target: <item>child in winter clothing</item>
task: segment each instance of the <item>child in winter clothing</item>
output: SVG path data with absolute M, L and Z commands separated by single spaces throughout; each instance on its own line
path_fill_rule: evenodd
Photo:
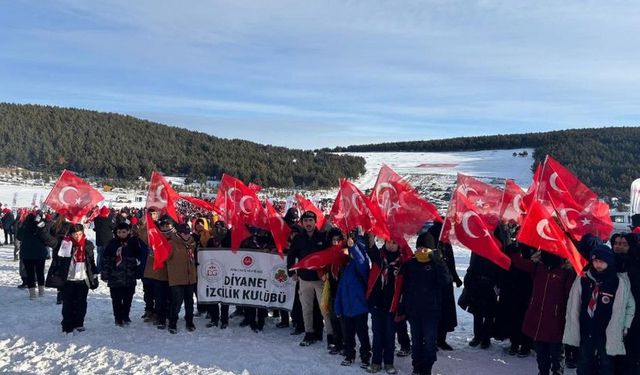
M 522 326 L 522 332 L 529 337 L 534 340 L 534 346 L 539 373 L 541 375 L 559 375 L 563 374 L 562 339 L 565 323 L 565 317 L 567 301 L 571 287 L 575 279 L 575 274 L 572 270 L 565 267 L 563 259 L 548 252 L 543 251 L 531 257 L 540 261 L 525 260 L 520 253 L 511 256 L 513 266 L 530 274 L 533 279 L 533 289 L 529 305 L 526 312 Z
M 367 282 L 369 275 L 369 267 L 365 244 L 360 236 L 355 242 L 351 237 L 347 241 L 349 261 L 340 275 L 334 306 L 334 311 L 340 320 L 342 326 L 345 358 L 341 365 L 346 366 L 351 365 L 355 359 L 355 337 L 357 334 L 360 344 L 360 358 L 364 367 L 368 366 L 371 355 L 371 348 L 368 331 L 368 309 L 366 297 Z
M 388 240 L 380 250 L 374 245 L 368 247 L 368 252 L 372 265 L 368 280 L 367 297 L 372 323 L 373 342 L 372 349 L 372 362 L 367 371 L 371 373 L 380 372 L 384 360 L 384 370 L 391 375 L 397 372 L 393 365 L 395 346 L 395 323 L 394 319 L 398 301 L 401 284 L 401 279 L 398 275 L 402 261 L 400 246 L 396 241 Z
M 403 284 L 401 301 L 398 314 L 401 319 L 405 314 L 410 323 L 412 344 L 411 352 L 414 375 L 431 375 L 433 365 L 436 360 L 438 325 L 442 309 L 442 303 L 443 289 L 453 282 L 446 265 L 442 260 L 439 250 L 435 250 L 436 246 L 434 237 L 428 233 L 423 233 L 418 237 L 416 255 L 402 266 L 401 273 L 403 277 Z
M 115 231 L 116 237 L 110 241 L 105 248 L 103 253 L 101 277 L 103 281 L 107 281 L 110 291 L 115 322 L 117 326 L 129 325 L 131 320 L 129 315 L 133 296 L 135 292 L 136 283 L 136 279 L 138 275 L 138 263 L 142 252 L 141 241 L 136 237 L 131 237 L 130 226 L 125 221 L 117 225 Z
M 84 331 L 84 319 L 86 314 L 87 304 L 87 297 L 89 288 L 94 289 L 98 287 L 98 278 L 94 255 L 94 247 L 93 243 L 87 240 L 84 234 L 84 227 L 80 224 L 76 224 L 71 227 L 70 231 L 70 236 L 65 238 L 58 255 L 61 261 L 62 274 L 66 276 L 62 290 L 62 329 L 64 333 L 79 332 Z M 67 252 L 70 246 L 70 253 Z
M 567 305 L 566 322 L 563 343 L 581 347 L 577 375 L 605 374 L 613 374 L 613 356 L 626 354 L 623 339 L 632 322 L 635 310 L 635 302 L 632 296 L 628 279 L 617 274 L 614 255 L 611 249 L 605 245 L 597 245 L 590 254 L 591 267 L 583 276 L 576 279 L 572 287 Z

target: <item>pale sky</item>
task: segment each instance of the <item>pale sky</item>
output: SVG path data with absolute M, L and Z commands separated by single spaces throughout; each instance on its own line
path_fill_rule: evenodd
M 604 126 L 640 124 L 640 3 L 632 1 L 383 1 L 379 0 L 323 1 L 66 1 L 3 1 L 0 16 L 0 101 L 56 105 L 122 113 L 227 138 L 239 138 L 296 148 L 308 148 L 365 143 Z

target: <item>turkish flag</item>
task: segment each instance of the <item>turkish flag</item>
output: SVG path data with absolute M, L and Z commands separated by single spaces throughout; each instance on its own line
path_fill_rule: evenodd
M 542 171 L 537 198 L 550 211 L 555 210 L 563 226 L 576 240 L 580 240 L 586 233 L 591 233 L 607 241 L 613 229 L 613 224 L 609 215 L 609 206 L 599 200 L 597 195 L 586 186 L 579 179 L 563 166 L 550 156 L 547 156 Z
M 146 204 L 146 208 L 148 209 L 153 207 L 159 210 L 162 214 L 166 214 L 177 222 L 181 222 L 175 208 L 175 202 L 182 198 L 180 196 L 170 185 L 162 175 L 158 171 L 153 171 L 150 182 L 149 187 Z
M 344 254 L 344 248 L 338 244 L 329 248 L 309 254 L 291 267 L 290 271 L 301 269 L 321 269 L 330 265 L 341 266 L 347 263 L 349 256 Z
M 513 180 L 507 179 L 505 183 L 505 187 L 501 203 L 501 212 L 500 217 L 503 222 L 514 222 L 518 224 L 522 224 L 524 209 L 523 210 L 522 200 L 525 194 L 525 193 Z
M 274 239 L 274 242 L 279 253 L 283 255 L 284 250 L 287 246 L 289 237 L 291 233 L 291 230 L 282 217 L 275 209 L 269 201 L 265 201 L 270 230 Z
M 598 199 L 598 196 L 585 185 L 574 175 L 552 157 L 547 154 L 542 170 L 539 188 L 537 198 L 543 202 L 547 202 L 552 199 L 558 201 L 571 199 L 581 206 L 587 206 L 593 201 Z M 544 205 L 551 205 L 547 203 Z
M 510 258 L 502 252 L 500 243 L 493 237 L 491 228 L 477 211 L 477 207 L 465 197 L 461 191 L 455 191 L 455 198 L 456 205 L 455 214 L 451 223 L 452 227 L 449 236 L 452 244 L 457 244 L 466 247 L 476 254 L 485 258 L 491 261 L 505 270 L 509 270 L 511 262 Z
M 165 262 L 168 258 L 172 250 L 172 247 L 168 240 L 158 229 L 155 223 L 148 212 L 146 215 L 146 221 L 148 241 L 149 247 L 151 248 L 153 255 L 153 269 L 156 270 L 163 268 L 165 266 Z
M 185 200 L 196 206 L 208 211 L 216 211 L 216 209 L 213 203 L 194 197 L 190 196 L 180 195 L 180 198 Z
M 220 184 L 214 205 L 218 212 L 222 212 L 226 222 L 232 226 L 232 249 L 237 249 L 242 241 L 250 235 L 245 225 L 251 225 L 266 230 L 270 230 L 269 219 L 265 210 L 254 191 L 248 187 L 240 180 L 234 177 L 224 174 Z
M 375 184 L 370 196 L 371 203 L 379 207 L 383 217 L 392 236 L 415 235 L 427 221 L 442 221 L 436 207 L 418 194 L 412 186 L 406 182 L 394 171 L 386 165 L 383 165 L 380 170 Z
M 354 185 L 346 179 L 341 179 L 340 188 L 330 214 L 334 224 L 338 226 L 344 233 L 349 233 L 349 231 L 361 225 L 364 232 L 369 232 L 383 239 L 390 239 L 390 234 L 380 210 L 379 206 L 372 204 L 370 200 Z
M 474 207 L 474 211 L 481 217 L 483 221 L 488 227 L 492 231 L 496 228 L 499 222 L 503 192 L 495 187 L 469 176 L 459 173 L 458 172 L 456 186 L 452 194 L 446 217 L 440 237 L 440 241 L 447 243 L 449 242 L 448 235 L 451 231 L 454 218 L 457 212 L 457 207 L 456 196 L 462 196 Z
M 316 227 L 319 231 L 324 227 L 326 220 L 324 213 L 309 200 L 307 200 L 302 194 L 296 193 L 295 197 L 298 203 L 298 205 L 302 211 L 310 211 L 315 213 L 317 217 Z
M 578 274 L 581 274 L 587 262 L 579 253 L 571 241 L 545 208 L 540 202 L 534 201 L 530 207 L 523 223 L 516 238 L 517 241 L 538 249 L 543 250 L 569 260 L 572 265 Z
M 595 235 L 604 241 L 608 240 L 614 228 L 609 212 L 609 206 L 605 203 L 598 200 L 593 200 L 583 207 L 579 205 L 571 199 L 559 200 L 549 197 L 553 207 L 563 227 L 574 238 L 578 241 L 585 235 L 590 233 Z
M 84 216 L 94 207 L 100 202 L 104 200 L 102 194 L 72 172 L 64 170 L 45 200 L 44 203 L 66 218 L 71 222 L 75 224 L 81 223 Z

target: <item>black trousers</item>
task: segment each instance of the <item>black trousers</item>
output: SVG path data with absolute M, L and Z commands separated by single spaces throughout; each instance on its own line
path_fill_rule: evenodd
M 110 294 L 112 301 L 113 312 L 116 323 L 122 323 L 126 321 L 130 321 L 130 317 L 129 317 L 133 296 L 135 292 L 135 286 L 123 287 L 110 287 Z
M 44 286 L 45 277 L 44 273 L 45 261 L 44 259 L 40 260 L 36 260 L 24 259 L 22 261 L 24 265 L 26 274 L 26 281 L 28 288 L 36 288 L 36 279 L 39 286 Z
M 182 305 L 184 302 L 185 312 L 185 318 L 187 325 L 193 324 L 194 300 L 193 296 L 194 294 L 195 285 L 184 285 L 172 286 L 170 287 L 171 295 L 171 305 L 169 319 L 169 328 L 176 328 L 178 317 Z
M 4 232 L 5 240 L 5 244 L 9 244 L 9 243 L 13 244 L 14 240 L 14 234 L 9 232 L 5 230 Z
M 368 314 L 367 313 L 351 317 L 349 317 L 344 315 L 340 317 L 343 337 L 343 342 L 345 353 L 345 359 L 355 360 L 355 337 L 357 336 L 360 343 L 360 349 L 359 351 L 361 360 L 368 361 L 371 357 L 371 345 L 368 330 Z
M 168 281 L 153 280 L 154 292 L 154 298 L 155 310 L 157 317 L 157 321 L 162 324 L 166 323 L 167 316 L 169 312 L 170 306 L 170 302 L 171 294 Z
M 474 337 L 482 342 L 490 342 L 491 335 L 493 327 L 493 317 L 488 316 L 484 316 L 480 314 L 473 314 L 474 319 L 474 323 L 473 329 L 474 333 Z
M 268 314 L 268 310 L 264 308 L 246 307 L 244 308 L 245 314 L 245 320 L 249 322 L 251 329 L 263 329 L 265 323 L 265 319 Z
M 62 289 L 62 295 L 63 299 L 62 306 L 62 328 L 64 332 L 72 332 L 74 328 L 83 327 L 87 308 L 87 298 L 89 289 L 87 285 L 84 281 L 66 281 Z
M 292 306 L 291 316 L 293 327 L 297 330 L 304 331 L 304 322 L 303 318 L 302 309 L 299 297 L 299 283 L 296 283 L 295 290 L 293 308 Z
M 142 278 L 143 288 L 143 298 L 145 305 L 145 312 L 154 312 L 154 279 Z
M 211 322 L 216 323 L 220 322 L 228 325 L 229 319 L 229 304 L 215 303 L 207 305 L 207 309 L 210 315 Z
M 536 354 L 536 359 L 538 366 L 539 375 L 562 374 L 564 369 L 563 343 L 550 343 L 535 341 L 534 343 L 534 347 Z
M 399 345 L 402 350 L 406 350 L 411 348 L 411 342 L 408 331 L 407 320 L 403 320 L 396 323 L 396 330 L 397 340 Z

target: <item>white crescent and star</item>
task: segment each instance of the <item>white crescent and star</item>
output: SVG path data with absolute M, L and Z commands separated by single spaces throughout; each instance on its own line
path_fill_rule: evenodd
M 556 239 L 549 237 L 546 233 L 546 229 L 548 226 L 548 219 L 541 219 L 536 226 L 536 230 L 539 236 L 542 238 L 546 240 L 552 241 L 556 241 Z
M 577 210 L 572 208 L 562 208 L 564 209 L 559 209 L 559 213 L 561 217 L 563 222 L 565 223 L 568 229 L 572 229 L 576 228 L 577 224 L 575 221 L 570 221 L 567 215 L 568 212 L 577 212 L 575 213 L 580 214 L 581 213 Z
M 78 194 L 78 190 L 75 188 L 71 186 L 64 186 L 60 191 L 58 195 L 58 200 L 65 205 L 71 205 L 71 204 L 64 200 L 64 195 L 65 195 L 67 191 L 71 191 L 72 190 L 76 192 L 76 194 Z
M 166 200 L 162 198 L 162 192 L 164 189 L 164 184 L 163 186 L 162 184 L 158 186 L 155 191 L 156 200 L 161 203 L 165 205 L 167 204 L 167 202 Z
M 549 179 L 549 183 L 553 190 L 554 190 L 560 193 L 565 193 L 566 191 L 559 188 L 557 184 L 557 181 L 558 175 L 555 171 L 550 177 Z
M 475 212 L 471 211 L 466 211 L 462 216 L 461 224 L 464 231 L 469 237 L 474 238 L 479 238 L 479 236 L 475 234 L 470 230 L 469 226 L 469 222 L 468 222 L 471 216 L 478 216 Z
M 518 194 L 517 196 L 516 194 L 512 202 L 512 207 L 516 214 L 517 216 L 522 215 L 523 212 L 521 208 L 520 209 L 520 204 L 522 196 Z
M 247 209 L 246 210 L 245 204 L 248 199 L 254 199 L 250 196 L 246 196 L 242 197 L 239 203 L 239 206 L 241 210 L 244 214 L 249 215 L 253 212 Z
M 362 197 L 360 195 L 356 194 L 353 194 L 351 198 L 351 202 L 352 206 L 356 211 L 359 215 L 362 215 L 362 211 L 357 202 L 358 200 L 362 201 Z

